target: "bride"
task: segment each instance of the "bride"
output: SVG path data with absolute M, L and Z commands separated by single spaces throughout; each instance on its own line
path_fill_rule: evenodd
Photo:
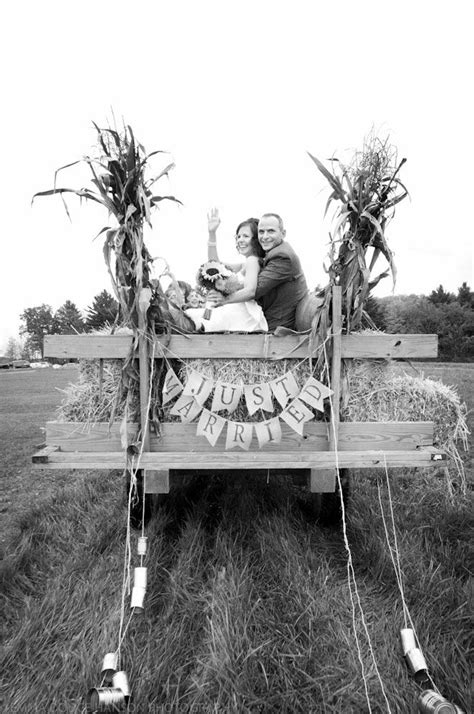
M 250 218 L 240 223 L 237 228 L 235 240 L 237 249 L 244 260 L 240 264 L 225 265 L 235 273 L 239 283 L 238 289 L 229 295 L 224 295 L 218 291 L 219 284 L 216 280 L 216 290 L 211 290 L 208 296 L 208 302 L 212 309 L 207 311 L 201 308 L 190 308 L 185 311 L 194 321 L 199 329 L 206 332 L 268 332 L 268 325 L 262 310 L 254 298 L 261 262 L 264 252 L 258 241 L 258 219 Z M 217 250 L 217 230 L 220 224 L 220 218 L 217 209 L 212 209 L 208 215 L 208 261 L 219 261 Z

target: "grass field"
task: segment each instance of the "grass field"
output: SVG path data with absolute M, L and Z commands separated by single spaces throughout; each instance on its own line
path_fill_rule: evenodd
M 129 626 L 121 648 L 122 664 L 131 679 L 133 698 L 129 711 L 152 714 L 163 712 L 368 712 L 398 712 L 416 712 L 415 701 L 420 689 L 408 673 L 399 649 L 399 629 L 404 625 L 400 593 L 385 539 L 376 476 L 355 473 L 347 530 L 364 618 L 358 609 L 353 613 L 347 579 L 347 557 L 341 532 L 318 526 L 309 515 L 300 490 L 283 480 L 273 483 L 243 475 L 233 480 L 191 481 L 186 488 L 171 493 L 168 503 L 159 507 L 149 525 L 148 587 L 145 614 L 129 619 L 128 596 L 125 611 Z M 0 373 L 1 485 L 3 500 L 0 524 L 5 554 L 1 570 L 6 647 L 3 656 L 3 710 L 12 714 L 85 712 L 84 695 L 90 687 L 99 686 L 102 656 L 118 647 L 126 518 L 122 473 L 32 471 L 30 455 L 43 439 L 41 427 L 53 414 L 63 386 L 75 377 L 75 369 Z M 460 494 L 449 500 L 443 475 L 407 472 L 390 479 L 405 595 L 434 682 L 446 697 L 470 712 L 470 612 L 472 501 Z M 458 386 L 470 409 L 474 409 L 473 365 L 423 365 L 424 372 Z M 382 478 L 380 490 L 384 513 L 388 513 L 388 489 Z M 132 553 L 138 537 L 132 533 Z

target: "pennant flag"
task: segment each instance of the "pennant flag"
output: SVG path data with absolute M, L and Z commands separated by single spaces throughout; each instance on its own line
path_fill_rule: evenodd
M 268 383 L 259 383 L 261 384 L 247 385 L 244 386 L 244 392 L 246 404 L 249 415 L 253 415 L 258 409 L 262 409 L 268 412 L 273 412 L 273 405 L 271 388 Z
M 288 371 L 287 373 L 270 381 L 270 385 L 274 395 L 282 407 L 283 409 L 290 399 L 298 396 L 300 390 L 297 382 L 291 371 Z
M 243 389 L 242 385 L 238 385 L 222 382 L 218 380 L 215 385 L 213 399 L 211 408 L 212 412 L 225 410 L 229 413 L 232 413 L 236 408 L 239 402 Z
M 260 448 L 268 443 L 274 443 L 276 444 L 281 442 L 282 435 L 280 422 L 278 417 L 274 417 L 271 419 L 254 424 L 254 425 Z
M 280 416 L 289 426 L 302 436 L 303 434 L 304 423 L 314 418 L 313 414 L 300 399 L 295 399 L 281 412 Z
M 323 399 L 334 393 L 333 391 L 313 377 L 309 377 L 298 396 L 302 400 L 314 408 L 318 409 L 320 411 L 324 411 Z
M 229 450 L 237 446 L 244 450 L 249 450 L 252 441 L 253 423 L 247 423 L 228 421 L 225 450 Z
M 205 403 L 211 392 L 214 386 L 213 380 L 200 374 L 196 370 L 191 370 L 183 390 L 184 395 L 194 396 L 196 400 L 201 406 Z
M 193 396 L 186 395 L 182 394 L 169 412 L 173 415 L 180 416 L 183 422 L 190 422 L 202 411 L 202 406 L 197 402 Z
M 197 436 L 205 436 L 211 445 L 214 447 L 220 435 L 226 421 L 224 418 L 217 414 L 215 414 L 206 409 L 203 409 L 198 423 L 196 432 Z
M 173 369 L 171 367 L 167 372 L 165 378 L 162 393 L 162 404 L 165 405 L 183 391 L 183 386 L 181 382 L 176 375 Z

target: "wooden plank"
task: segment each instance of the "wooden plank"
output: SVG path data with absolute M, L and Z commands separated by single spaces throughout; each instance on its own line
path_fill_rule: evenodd
M 332 344 L 331 367 L 331 386 L 333 393 L 331 400 L 331 412 L 330 429 L 329 447 L 332 452 L 338 448 L 338 443 L 340 412 L 341 384 L 340 385 L 341 365 L 341 347 L 342 325 L 342 288 L 334 285 L 332 293 Z
M 232 333 L 207 335 L 197 334 L 185 336 L 179 335 L 157 338 L 155 352 L 157 359 L 164 354 L 168 357 L 195 358 L 247 358 L 266 359 L 301 358 L 309 355 L 309 341 L 307 335 L 287 335 L 279 337 L 269 334 L 247 334 Z M 341 358 L 377 358 L 381 359 L 402 358 L 432 358 L 437 356 L 438 335 L 413 335 L 365 334 L 355 333 L 341 336 Z M 133 336 L 122 335 L 45 335 L 44 346 L 45 357 L 96 359 L 98 358 L 115 359 L 127 357 L 131 347 Z
M 143 454 L 138 467 L 148 469 L 183 469 L 204 470 L 249 469 L 258 468 L 299 470 L 297 469 L 372 468 L 384 468 L 385 464 L 391 468 L 431 466 L 446 460 L 446 455 L 440 450 L 428 447 L 421 447 L 417 450 L 403 451 L 386 451 L 340 452 L 336 454 L 332 452 L 307 453 L 277 452 L 272 456 L 261 451 L 252 453 L 234 450 L 220 453 L 205 453 L 167 452 Z M 88 453 L 75 452 L 71 453 L 56 451 L 48 456 L 48 463 L 34 463 L 35 468 L 68 469 L 119 469 L 125 466 L 124 455 L 116 452 Z
M 50 446 L 46 446 L 32 456 L 32 462 L 35 464 L 48 464 L 50 455 L 58 451 L 59 447 L 51 445 Z
M 418 335 L 398 334 L 362 334 L 354 333 L 342 336 L 342 358 L 368 358 L 397 359 L 404 358 L 436 358 L 438 353 L 438 336 L 425 334 Z
M 339 433 L 338 450 L 343 451 L 361 451 L 374 450 L 401 451 L 413 449 L 423 446 L 427 447 L 433 445 L 434 431 L 434 422 L 340 422 L 339 427 Z
M 46 335 L 44 338 L 44 357 L 50 357 L 94 359 L 101 358 L 108 359 L 123 358 L 127 357 L 131 349 L 133 337 L 130 335 Z
M 340 451 L 395 450 L 407 450 L 433 444 L 433 422 L 341 422 L 339 428 L 339 440 L 338 447 Z M 122 452 L 119 422 L 112 424 L 110 430 L 107 423 L 99 423 L 88 425 L 79 423 L 50 421 L 46 425 L 46 443 L 58 446 L 63 452 Z M 216 453 L 225 449 L 225 433 L 221 434 L 215 447 L 211 446 L 205 438 L 196 435 L 196 424 L 166 423 L 161 423 L 162 437 L 151 435 L 150 448 L 151 452 L 166 451 L 184 451 L 188 453 Z M 260 451 L 271 454 L 277 451 L 296 452 L 320 452 L 329 450 L 328 431 L 328 424 L 323 422 L 305 423 L 305 435 L 302 439 L 287 425 L 281 422 L 282 432 L 282 440 L 280 444 L 268 444 Z M 135 439 L 137 432 L 137 424 L 129 424 L 129 434 L 131 442 Z M 255 435 L 252 444 L 253 449 L 258 449 Z
M 170 489 L 169 470 L 165 469 L 157 470 L 159 469 L 144 469 L 144 489 L 145 493 L 153 493 L 157 494 L 162 493 L 169 493 Z

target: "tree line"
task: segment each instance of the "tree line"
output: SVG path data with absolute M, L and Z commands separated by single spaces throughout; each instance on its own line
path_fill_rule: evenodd
M 474 361 L 474 294 L 465 281 L 458 289 L 457 294 L 448 292 L 440 285 L 428 295 L 402 295 L 379 298 L 370 297 L 366 306 L 368 315 L 377 328 L 388 333 L 439 334 L 439 361 Z M 38 355 L 43 356 L 43 340 L 45 334 L 70 334 L 88 332 L 113 324 L 117 317 L 119 303 L 104 289 L 100 294 L 96 295 L 83 315 L 74 303 L 68 299 L 58 310 L 53 311 L 51 306 L 44 304 L 24 310 L 20 317 L 21 321 L 20 333 L 26 338 L 23 345 L 11 337 L 5 356 L 15 359 L 21 357 L 30 359 Z
M 395 334 L 437 334 L 439 338 L 438 360 L 460 362 L 474 361 L 474 294 L 465 281 L 458 289 L 457 294 L 448 292 L 440 285 L 428 295 L 402 295 L 368 299 L 367 311 L 375 326 L 385 332 Z
M 31 359 L 39 356 L 43 357 L 43 348 L 44 334 L 76 334 L 94 331 L 113 324 L 117 316 L 118 310 L 118 302 L 104 289 L 103 291 L 94 297 L 91 305 L 87 307 L 83 315 L 73 301 L 66 300 L 64 304 L 55 311 L 47 303 L 25 309 L 20 316 L 20 333 L 25 339 L 23 344 L 13 338 L 8 341 L 5 356 L 14 359 L 22 358 Z

